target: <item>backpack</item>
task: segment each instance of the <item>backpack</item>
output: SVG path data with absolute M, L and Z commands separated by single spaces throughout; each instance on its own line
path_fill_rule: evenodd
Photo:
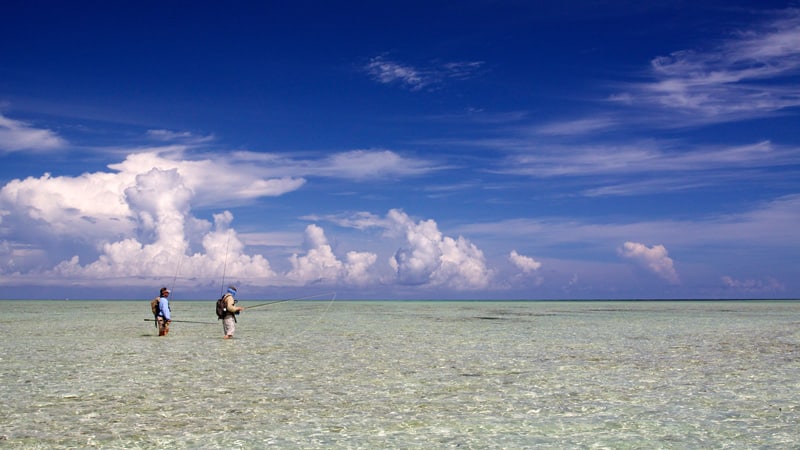
M 216 314 L 218 318 L 218 320 L 224 318 L 227 313 L 226 306 L 225 297 L 224 295 L 219 299 L 217 300 L 216 305 Z
M 150 301 L 151 309 L 151 310 L 154 316 L 158 316 L 159 312 L 160 312 L 159 303 L 160 298 L 158 297 L 157 297 Z

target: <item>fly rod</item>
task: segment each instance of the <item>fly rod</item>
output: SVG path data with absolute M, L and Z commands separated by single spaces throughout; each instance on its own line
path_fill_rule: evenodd
M 327 292 L 325 293 L 302 297 L 285 299 L 268 302 L 251 306 L 243 307 L 246 309 L 250 309 L 281 303 L 292 301 L 309 299 L 314 298 L 330 295 L 334 295 L 335 297 L 335 292 Z
M 227 235 L 226 249 L 223 267 L 223 271 L 220 292 L 221 297 L 224 291 L 225 279 L 226 275 L 227 263 L 229 249 L 231 234 L 231 230 L 229 229 Z
M 175 274 L 172 283 L 169 288 L 168 291 L 171 298 L 170 305 L 170 309 L 171 311 L 171 307 L 174 303 L 174 297 L 173 293 L 176 283 L 178 275 L 179 274 L 182 263 L 183 257 L 183 253 L 182 251 L 179 257 L 179 260 Z M 156 326 L 158 326 L 157 324 L 156 322 Z

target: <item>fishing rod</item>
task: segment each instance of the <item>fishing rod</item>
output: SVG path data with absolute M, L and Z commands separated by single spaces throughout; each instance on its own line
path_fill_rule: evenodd
M 228 234 L 227 238 L 225 255 L 223 267 L 223 271 L 220 291 L 220 295 L 222 295 L 224 291 L 225 279 L 226 275 L 227 263 L 231 234 L 231 230 L 229 229 L 227 234 Z
M 187 323 L 200 324 L 210 324 L 215 325 L 215 323 L 209 322 L 192 321 L 184 320 L 171 320 L 171 322 Z M 144 319 L 144 321 L 149 321 L 147 322 L 153 321 L 157 321 L 154 319 Z
M 170 299 L 169 304 L 169 308 L 171 311 L 174 304 L 175 297 L 173 292 L 175 287 L 178 275 L 179 274 L 183 259 L 183 250 L 179 256 L 179 260 L 175 274 L 173 278 L 172 284 L 170 285 L 168 290 Z M 158 325 L 156 322 L 156 328 Z
M 246 309 L 250 309 L 281 303 L 292 301 L 302 300 L 320 297 L 330 295 L 332 294 L 335 298 L 336 292 L 327 292 L 325 293 L 302 297 L 285 299 L 268 302 L 251 306 L 243 307 Z
M 179 257 L 179 262 L 171 285 L 170 286 L 170 294 L 174 290 L 179 272 L 182 264 L 183 258 L 184 255 L 182 251 Z

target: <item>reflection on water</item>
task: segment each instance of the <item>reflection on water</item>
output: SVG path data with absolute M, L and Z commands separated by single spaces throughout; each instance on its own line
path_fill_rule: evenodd
M 276 446 L 294 448 L 587 448 L 791 448 L 800 445 L 800 302 L 288 302 L 242 313 L 234 341 L 222 340 L 222 325 L 215 320 L 212 302 L 174 302 L 173 318 L 213 324 L 173 323 L 171 335 L 159 339 L 147 313 L 150 304 L 143 302 L 0 302 L 0 326 L 5 342 L 0 353 L 0 448 L 92 447 L 113 448 L 216 448 Z

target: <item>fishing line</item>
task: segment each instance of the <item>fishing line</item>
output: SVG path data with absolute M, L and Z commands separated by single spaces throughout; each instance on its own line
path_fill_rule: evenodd
M 227 263 L 229 247 L 231 234 L 231 230 L 229 228 L 228 232 L 228 235 L 226 245 L 225 259 L 224 260 L 222 280 L 221 285 L 220 292 L 220 296 L 223 296 L 226 274 Z
M 216 323 L 210 322 L 193 321 L 183 320 L 171 320 L 171 322 L 187 323 L 198 324 L 203 324 L 216 325 Z M 144 321 L 149 321 L 147 322 L 153 321 L 157 321 L 154 319 L 144 319 Z
M 295 337 L 303 334 L 313 326 L 317 325 L 318 323 L 322 321 L 327 314 L 336 298 L 336 293 L 333 291 L 331 299 L 327 304 L 326 309 L 318 316 L 317 320 L 307 326 L 302 330 L 299 333 L 295 334 Z
M 289 338 L 293 338 L 301 335 L 305 333 L 314 326 L 321 322 L 327 314 L 336 298 L 336 292 L 329 292 L 325 293 L 319 294 L 304 297 L 281 300 L 275 301 L 253 306 L 252 308 L 291 301 L 309 299 L 324 296 L 331 295 L 331 300 L 327 302 L 326 308 L 317 318 L 314 322 L 308 324 L 298 332 L 285 336 Z M 247 306 L 245 309 L 249 309 Z
M 296 301 L 310 299 L 325 296 L 331 295 L 336 296 L 336 292 L 332 291 L 303 297 L 291 298 L 280 300 L 272 301 L 265 303 L 259 304 L 252 306 L 245 307 L 245 309 L 252 309 L 264 306 L 281 303 L 292 301 Z

